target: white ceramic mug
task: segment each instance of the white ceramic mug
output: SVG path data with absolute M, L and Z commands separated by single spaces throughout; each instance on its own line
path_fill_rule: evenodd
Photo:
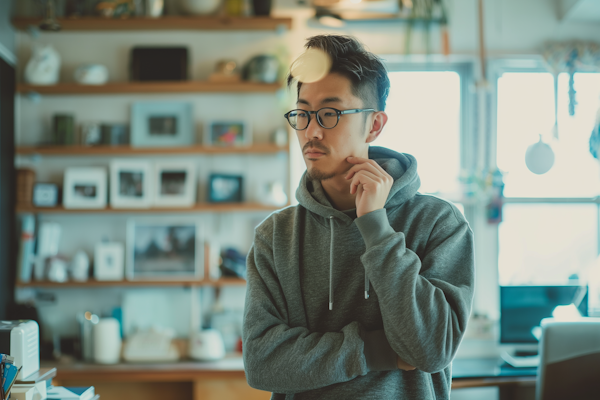
M 101 318 L 97 324 L 93 326 L 93 358 L 96 363 L 107 364 L 114 364 L 118 363 L 120 359 L 121 347 L 122 343 L 120 333 L 120 325 L 118 320 L 114 318 Z

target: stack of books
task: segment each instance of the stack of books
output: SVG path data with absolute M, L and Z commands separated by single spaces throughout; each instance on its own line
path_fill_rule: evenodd
M 0 353 L 0 400 L 5 400 L 9 398 L 14 383 L 20 370 L 21 369 L 14 365 L 14 358 L 8 355 Z
M 12 380 L 8 379 L 3 387 L 7 387 L 10 389 L 4 392 L 5 397 L 0 398 L 0 400 L 97 400 L 101 397 L 96 394 L 94 386 L 84 387 L 70 387 L 52 386 L 51 383 L 57 372 L 56 368 L 43 368 L 27 377 L 16 379 L 18 369 L 12 372 L 10 376 L 13 376 Z M 12 357 L 6 356 L 9 361 Z M 8 384 L 9 380 L 12 383 Z

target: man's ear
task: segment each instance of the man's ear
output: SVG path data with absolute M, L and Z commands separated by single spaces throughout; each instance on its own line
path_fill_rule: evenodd
M 382 131 L 386 123 L 387 123 L 388 117 L 386 113 L 382 111 L 373 113 L 371 117 L 371 122 L 366 140 L 366 143 L 370 143 L 374 141 L 379 135 Z

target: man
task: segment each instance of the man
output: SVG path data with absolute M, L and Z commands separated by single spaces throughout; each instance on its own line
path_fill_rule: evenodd
M 272 399 L 448 399 L 451 386 L 451 362 L 465 331 L 471 308 L 474 284 L 473 234 L 465 218 L 451 202 L 418 193 L 420 184 L 415 157 L 370 145 L 382 131 L 388 118 L 384 111 L 389 85 L 386 71 L 379 59 L 367 51 L 353 38 L 341 36 L 316 36 L 309 39 L 306 48 L 323 50 L 331 59 L 331 68 L 325 77 L 314 83 L 298 82 L 298 107 L 285 115 L 296 132 L 307 167 L 296 193 L 300 205 L 275 212 L 256 228 L 254 241 L 247 259 L 248 278 L 243 327 L 244 359 L 247 380 L 251 387 L 273 392 Z

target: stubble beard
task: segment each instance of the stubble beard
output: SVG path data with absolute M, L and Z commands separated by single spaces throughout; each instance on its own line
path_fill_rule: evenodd
M 308 177 L 312 180 L 325 181 L 332 178 L 338 175 L 334 172 L 327 173 L 315 167 L 314 167 L 307 171 L 307 173 Z

